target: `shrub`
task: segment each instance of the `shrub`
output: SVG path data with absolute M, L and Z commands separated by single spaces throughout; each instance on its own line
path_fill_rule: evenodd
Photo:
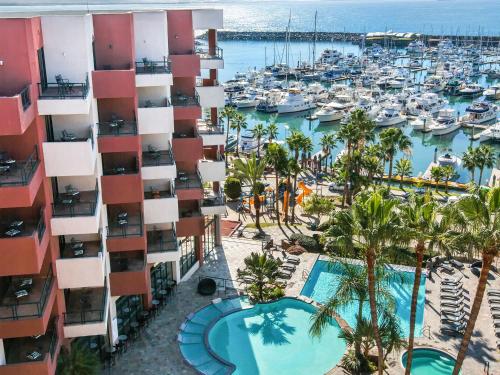
M 303 234 L 297 233 L 291 235 L 290 240 L 301 246 L 305 249 L 310 252 L 319 252 L 322 250 L 321 246 L 318 241 L 314 238 Z
M 232 177 L 228 177 L 225 182 L 224 189 L 226 196 L 231 199 L 234 200 L 240 197 L 242 190 L 241 186 L 241 182 L 238 178 Z
M 265 184 L 263 182 L 259 181 L 258 181 L 256 185 L 257 185 L 258 193 L 261 194 L 264 192 L 265 188 Z

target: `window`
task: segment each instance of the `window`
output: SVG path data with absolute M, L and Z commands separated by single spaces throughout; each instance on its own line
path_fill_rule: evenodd
M 164 263 L 159 263 L 151 269 L 151 283 L 153 299 L 160 299 L 160 290 L 168 290 L 169 285 L 174 279 L 174 262 L 166 262 Z
M 215 227 L 216 223 L 215 219 L 211 218 L 207 218 L 205 225 L 205 231 L 203 237 L 203 242 L 204 256 L 205 260 L 207 258 L 214 252 L 215 248 Z
M 195 241 L 194 237 L 187 237 L 180 240 L 181 257 L 180 260 L 180 272 L 182 277 L 187 273 L 196 262 L 198 260 L 196 254 L 195 245 Z

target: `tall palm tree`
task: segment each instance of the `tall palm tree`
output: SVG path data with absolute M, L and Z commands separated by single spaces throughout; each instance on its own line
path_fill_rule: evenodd
M 378 175 L 383 174 L 383 166 L 378 157 L 371 155 L 364 155 L 362 159 L 362 163 L 363 167 L 367 174 L 367 185 L 371 185 L 375 176 Z
M 59 357 L 57 369 L 57 373 L 61 375 L 91 375 L 98 374 L 100 367 L 98 358 L 86 348 L 80 345 L 73 345 L 70 351 L 64 347 L 61 350 L 61 354 Z
M 487 191 L 484 189 L 479 189 L 472 195 L 463 196 L 454 204 L 455 212 L 451 219 L 454 229 L 449 234 L 450 240 L 458 246 L 472 246 L 477 252 L 482 254 L 482 267 L 474 299 L 453 372 L 453 375 L 458 375 L 466 355 L 468 347 L 481 306 L 487 282 L 489 272 L 492 264 L 499 251 L 500 243 L 500 187 L 494 187 Z
M 448 194 L 448 189 L 449 181 L 452 179 L 456 172 L 455 171 L 452 165 L 446 165 L 442 167 L 442 171 L 443 177 L 442 175 L 445 185 L 445 193 Z
M 478 165 L 478 160 L 477 149 L 473 149 L 470 145 L 464 153 L 463 152 L 462 161 L 463 165 L 469 172 L 471 177 L 471 181 L 475 183 L 475 170 Z
M 253 195 L 255 212 L 256 214 L 256 228 L 262 233 L 262 229 L 260 225 L 260 210 L 261 206 L 259 189 L 261 186 L 260 182 L 264 174 L 266 166 L 266 162 L 260 162 L 253 153 L 251 158 L 241 159 L 237 158 L 234 162 L 234 173 L 237 178 L 239 178 L 242 183 L 249 186 Z
M 402 158 L 397 161 L 395 166 L 396 172 L 396 176 L 397 174 L 400 178 L 400 188 L 402 188 L 402 184 L 404 177 L 411 177 L 412 173 L 412 164 L 410 159 Z
M 354 145 L 358 142 L 359 138 L 359 129 L 354 123 L 349 121 L 347 124 L 342 125 L 337 134 L 337 139 L 344 142 L 346 148 L 345 151 L 344 175 L 345 175 L 343 192 L 342 207 L 345 207 L 346 202 L 350 204 L 349 184 L 351 179 L 351 171 L 352 167 L 351 165 L 352 153 Z
M 268 149 L 266 153 L 266 158 L 267 164 L 273 167 L 275 172 L 275 207 L 278 224 L 280 224 L 279 197 L 279 174 L 285 170 L 287 166 L 286 165 L 288 161 L 288 155 L 287 151 L 281 144 L 275 143 L 270 143 Z
M 246 129 L 248 125 L 247 124 L 246 119 L 244 115 L 240 113 L 237 113 L 234 117 L 231 126 L 232 129 L 236 130 L 237 134 L 237 141 L 236 156 L 239 157 L 239 150 L 240 136 L 241 130 L 242 130 Z
M 267 130 L 264 124 L 262 123 L 257 123 L 252 130 L 252 133 L 253 137 L 257 139 L 257 158 L 260 158 L 260 151 L 261 141 L 263 137 L 267 134 Z
M 441 166 L 433 166 L 431 169 L 430 174 L 431 178 L 435 181 L 435 192 L 437 193 L 439 185 L 439 182 L 443 179 L 444 175 L 443 167 Z
M 495 153 L 493 147 L 490 145 L 482 145 L 477 149 L 478 157 L 478 164 L 480 171 L 479 180 L 478 184 L 481 185 L 482 183 L 482 179 L 484 168 L 492 168 L 495 163 Z
M 309 155 L 312 151 L 314 147 L 312 140 L 310 137 L 304 137 L 302 142 L 301 149 L 301 162 L 302 168 L 305 168 L 305 163 Z
M 424 254 L 436 235 L 436 223 L 437 205 L 430 194 L 426 194 L 422 196 L 412 194 L 408 202 L 401 206 L 400 209 L 402 220 L 408 232 L 406 232 L 415 244 L 415 248 L 416 262 L 412 294 L 410 316 L 410 328 L 409 333 L 407 358 L 405 375 L 410 374 L 413 355 L 414 337 L 416 317 L 417 303 L 422 271 L 422 266 Z
M 356 247 L 362 250 L 366 261 L 369 303 L 371 319 L 373 326 L 375 340 L 378 352 L 378 374 L 383 375 L 383 367 L 384 349 L 378 327 L 378 317 L 376 287 L 376 276 L 377 260 L 382 258 L 384 250 L 389 247 L 402 245 L 406 243 L 405 229 L 401 224 L 400 215 L 397 209 L 398 202 L 394 199 L 384 198 L 380 190 L 362 192 L 357 195 L 350 210 L 335 213 L 335 224 L 329 228 L 326 234 L 340 249 L 351 250 Z
M 238 112 L 232 107 L 230 106 L 225 106 L 223 110 L 220 112 L 220 116 L 224 118 L 225 118 L 226 134 L 226 140 L 225 155 L 227 161 L 227 147 L 229 134 L 229 130 L 231 127 L 231 122 L 234 118 Z
M 323 153 L 325 156 L 325 161 L 326 159 L 325 166 L 325 172 L 327 172 L 327 170 L 328 162 L 327 164 L 328 157 L 331 153 L 332 149 L 335 147 L 336 143 L 335 136 L 331 133 L 327 133 L 322 136 L 320 140 L 320 144 L 322 148 Z
M 350 115 L 350 120 L 358 130 L 358 143 L 357 148 L 362 150 L 367 142 L 373 141 L 375 138 L 375 123 L 370 119 L 365 111 L 361 109 L 355 109 Z
M 384 130 L 380 134 L 380 140 L 385 153 L 389 163 L 388 183 L 389 185 L 392 179 L 393 167 L 393 161 L 395 156 L 398 151 L 401 151 L 405 153 L 410 153 L 411 151 L 412 143 L 409 137 L 405 135 L 401 129 L 397 128 L 389 128 Z
M 291 212 L 291 223 L 294 224 L 295 220 L 295 211 L 296 201 L 297 179 L 298 175 L 302 170 L 302 168 L 300 163 L 294 159 L 290 159 L 288 164 L 289 172 L 293 177 L 293 188 L 291 196 L 292 209 Z
M 269 143 L 272 143 L 273 140 L 277 139 L 279 133 L 279 129 L 277 124 L 273 121 L 267 126 L 267 132 Z
M 290 135 L 286 138 L 286 142 L 289 148 L 293 153 L 293 159 L 296 163 L 289 163 L 290 174 L 294 176 L 293 190 L 290 195 L 292 208 L 292 223 L 294 222 L 295 202 L 295 196 L 297 176 L 300 171 L 299 156 L 302 149 L 306 141 L 305 140 L 306 138 L 303 133 L 299 131 L 293 130 Z

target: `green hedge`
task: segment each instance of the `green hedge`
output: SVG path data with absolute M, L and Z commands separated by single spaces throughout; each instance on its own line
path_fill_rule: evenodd
M 242 190 L 241 183 L 239 179 L 234 177 L 228 177 L 225 182 L 224 186 L 224 190 L 227 197 L 233 200 L 239 198 L 241 194 Z
M 296 233 L 291 235 L 290 240 L 301 246 L 309 252 L 318 252 L 322 251 L 322 247 L 318 241 L 318 240 L 310 236 L 298 233 Z

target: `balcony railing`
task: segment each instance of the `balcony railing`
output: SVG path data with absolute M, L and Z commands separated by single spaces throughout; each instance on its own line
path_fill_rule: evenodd
M 222 188 L 220 191 L 215 195 L 210 196 L 210 195 L 204 197 L 202 201 L 202 206 L 207 207 L 209 207 L 224 206 L 226 202 L 225 201 L 225 196 Z
M 197 133 L 200 135 L 205 135 L 218 134 L 216 135 L 224 134 L 224 126 L 222 125 L 213 125 L 210 123 L 200 123 L 197 128 Z
M 36 227 L 38 241 L 41 242 L 42 239 L 46 229 L 45 217 L 44 210 L 42 207 L 40 214 L 40 218 L 37 224 L 37 229 Z
M 17 320 L 21 318 L 37 318 L 42 316 L 49 296 L 52 288 L 53 280 L 52 268 L 50 266 L 48 272 L 45 278 L 35 278 L 27 277 L 13 278 L 10 283 L 0 303 L 0 320 Z
M 2 157 L 0 152 L 0 187 L 13 186 L 25 186 L 30 182 L 40 162 L 38 155 L 38 149 L 35 144 L 33 151 L 27 159 L 23 161 L 14 160 L 6 156 Z
M 92 241 L 84 241 L 73 239 L 67 243 L 62 235 L 59 242 L 61 259 L 86 258 L 93 257 L 97 257 L 99 253 L 103 253 L 103 244 L 101 239 Z
M 45 222 L 44 209 L 40 209 L 40 218 L 36 221 L 28 221 L 16 219 L 9 222 L 2 222 L 0 225 L 0 238 L 9 238 L 28 237 L 33 236 L 35 232 L 40 243 L 45 232 L 46 227 Z
M 196 49 L 196 53 L 200 55 L 201 55 L 202 58 L 209 59 L 223 59 L 223 49 L 217 46 L 215 47 L 213 51 L 211 51 L 209 47 L 205 46 L 203 47 L 197 47 Z
M 178 94 L 172 95 L 171 99 L 173 106 L 199 106 L 200 101 L 199 100 L 199 96 L 197 92 L 195 92 L 193 96 L 191 96 L 183 94 Z
M 54 203 L 52 204 L 53 210 L 53 217 L 65 217 L 88 216 L 94 216 L 96 211 L 99 195 L 98 185 L 96 180 L 95 190 L 91 191 L 84 191 L 80 192 L 72 188 L 68 189 L 67 193 L 62 193 L 57 196 Z
M 169 190 L 158 190 L 152 187 L 149 191 L 145 191 L 144 194 L 144 199 L 156 199 L 167 198 L 171 198 L 175 196 L 175 192 L 173 188 Z
M 98 127 L 98 136 L 122 136 L 137 135 L 137 126 L 136 121 L 114 120 L 115 121 L 104 122 L 97 123 Z
M 100 322 L 104 321 L 106 312 L 107 292 L 107 287 L 103 288 L 99 288 L 102 294 L 100 297 L 95 295 L 97 293 L 95 289 L 90 289 L 88 291 L 81 291 L 77 292 L 78 302 L 74 302 L 76 306 L 69 306 L 67 301 L 66 311 L 64 314 L 64 325 L 75 325 Z M 69 303 L 71 304 L 71 296 L 68 296 Z M 97 302 L 97 307 L 92 305 Z M 76 293 L 70 290 L 69 293 Z
M 122 218 L 117 219 L 112 221 L 108 218 L 107 237 L 110 238 L 140 237 L 143 236 L 143 223 L 142 214 L 131 216 L 127 215 Z
M 139 167 L 137 158 L 136 157 L 133 163 L 133 167 L 129 166 L 124 166 L 107 167 L 105 166 L 105 162 L 103 162 L 103 176 L 124 175 L 137 174 L 139 171 Z M 129 165 L 131 164 L 130 162 Z
M 170 230 L 155 230 L 147 232 L 147 249 L 148 253 L 173 252 L 178 250 L 178 244 L 175 229 Z
M 173 154 L 171 149 L 166 150 L 156 150 L 144 151 L 142 154 L 142 166 L 145 167 L 157 166 L 174 165 L 174 159 Z
M 123 257 L 121 258 L 117 257 L 110 260 L 110 268 L 112 273 L 131 272 L 136 272 L 144 270 L 146 266 L 146 258 L 141 259 L 137 258 L 129 257 Z
M 20 94 L 23 111 L 26 111 L 29 107 L 31 104 L 30 87 L 28 86 L 22 90 Z
M 48 141 L 51 142 L 85 142 L 90 139 L 92 146 L 93 149 L 94 145 L 94 130 L 92 125 L 91 124 L 88 128 L 87 135 L 88 136 L 78 137 L 73 133 L 63 130 L 59 139 L 57 139 L 52 135 L 53 136 L 48 136 Z
M 136 74 L 163 74 L 171 72 L 171 63 L 168 59 L 163 59 L 163 61 L 153 61 L 146 59 L 148 58 L 143 58 L 142 61 L 135 62 Z
M 168 107 L 170 106 L 170 102 L 167 97 L 163 99 L 155 100 L 145 100 L 140 102 L 138 106 L 140 108 L 159 108 Z
M 187 189 L 202 188 L 202 184 L 201 179 L 199 173 L 194 173 L 190 174 L 183 172 L 178 172 L 178 175 L 175 181 L 175 185 L 176 189 Z
M 39 99 L 84 99 L 87 97 L 89 90 L 89 80 L 87 75 L 84 83 L 79 83 L 69 82 L 68 80 L 61 78 L 57 82 L 53 83 L 38 83 L 39 93 Z

